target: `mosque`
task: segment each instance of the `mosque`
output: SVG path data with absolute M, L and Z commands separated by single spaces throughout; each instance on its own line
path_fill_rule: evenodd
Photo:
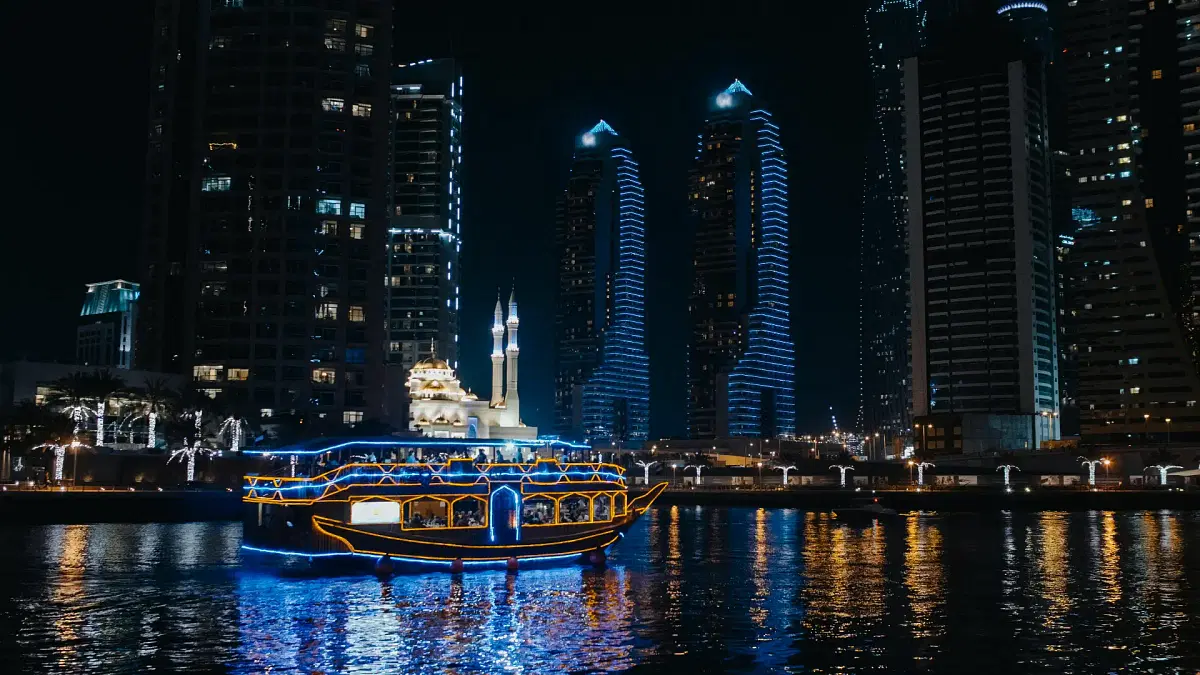
M 518 314 L 514 291 L 509 300 L 508 315 L 505 320 L 501 302 L 497 299 L 491 332 L 493 337 L 491 397 L 484 401 L 462 387 L 452 366 L 434 355 L 413 365 L 406 383 L 409 391 L 409 428 L 426 436 L 445 438 L 478 438 L 532 440 L 537 438 L 537 427 L 526 426 L 521 422 L 518 388 Z M 508 334 L 507 346 L 502 345 L 506 326 Z M 507 364 L 507 386 L 504 380 L 506 360 Z

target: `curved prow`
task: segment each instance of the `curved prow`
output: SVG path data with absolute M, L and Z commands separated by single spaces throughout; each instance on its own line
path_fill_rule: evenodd
M 639 515 L 647 510 L 662 493 L 667 488 L 668 484 L 663 481 L 654 485 L 650 490 L 634 499 L 629 504 L 629 510 Z

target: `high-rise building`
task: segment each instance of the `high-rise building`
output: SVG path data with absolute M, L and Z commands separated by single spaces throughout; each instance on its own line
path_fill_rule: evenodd
M 139 292 L 139 284 L 121 280 L 88 284 L 85 298 L 76 331 L 76 363 L 81 365 L 106 366 L 124 369 L 131 369 L 135 360 L 134 348 Z
M 282 10 L 268 3 L 159 0 L 156 5 L 151 137 L 148 161 L 149 210 L 145 232 L 146 250 L 141 343 L 150 366 L 190 372 L 198 388 L 239 408 L 259 412 L 264 418 L 291 413 L 352 423 L 382 415 L 384 250 L 387 242 L 389 97 L 392 3 L 385 0 L 347 0 L 335 4 L 297 3 Z
M 858 427 L 869 433 L 879 433 L 888 440 L 909 432 L 911 403 L 908 321 L 908 269 L 905 171 L 903 161 L 904 116 L 902 92 L 904 59 L 915 55 L 920 46 L 927 12 L 920 0 L 872 0 L 865 13 L 868 58 L 873 104 L 864 175 L 863 218 L 860 245 L 861 266 L 860 289 L 860 402 Z
M 1193 305 L 1188 264 L 1185 136 L 1190 132 L 1182 120 L 1181 75 L 1193 66 L 1180 67 L 1180 4 L 1137 0 L 1112 0 L 1069 3 L 1063 8 L 1062 35 L 1067 88 L 1067 128 L 1074 211 L 1078 225 L 1070 257 L 1074 320 L 1077 343 L 1081 435 L 1091 441 L 1121 441 L 1149 436 L 1163 439 L 1169 430 L 1178 438 L 1200 433 L 1200 384 L 1191 337 Z
M 1049 153 L 1043 59 L 1002 40 L 990 39 L 983 48 L 975 38 L 983 34 L 995 37 L 1002 23 L 986 18 L 965 22 L 931 49 L 904 62 L 904 85 L 912 322 L 913 422 L 924 430 L 913 435 L 920 453 L 1029 448 L 1059 436 L 1055 293 L 1050 195 L 1053 182 Z
M 555 431 L 561 436 L 607 443 L 645 440 L 649 432 L 649 365 L 645 345 L 645 247 L 644 196 L 638 169 L 628 142 L 603 120 L 578 137 L 568 185 L 558 201 L 555 242 L 557 254 L 557 290 L 555 324 Z
M 1177 23 L 1179 33 L 1178 37 L 1181 119 L 1184 147 L 1187 232 L 1189 243 L 1189 283 L 1192 295 L 1191 301 L 1190 334 L 1194 361 L 1200 361 L 1200 1 L 1188 0 L 1179 4 Z
M 429 59 L 397 66 L 393 71 L 391 89 L 391 178 L 386 305 L 387 318 L 388 408 L 392 418 L 406 419 L 402 408 L 407 399 L 404 387 L 410 369 L 420 360 L 436 356 L 458 368 L 463 137 L 462 71 L 452 59 Z
M 787 168 L 778 128 L 769 112 L 758 105 L 747 87 L 737 80 L 711 100 L 709 114 L 698 140 L 696 157 L 689 179 L 689 203 L 694 226 L 692 287 L 689 305 L 692 327 L 688 359 L 689 399 L 689 432 L 693 438 L 740 436 L 772 438 L 795 433 L 795 359 L 790 317 Z

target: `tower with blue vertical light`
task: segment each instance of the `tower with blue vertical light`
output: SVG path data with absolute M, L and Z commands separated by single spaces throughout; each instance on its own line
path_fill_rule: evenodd
M 712 99 L 710 114 L 699 140 L 696 160 L 690 178 L 689 200 L 694 221 L 693 262 L 694 275 L 689 306 L 692 322 L 692 338 L 688 352 L 689 389 L 689 433 L 694 437 L 779 437 L 795 433 L 795 355 L 790 323 L 788 189 L 786 159 L 780 142 L 779 129 L 770 112 L 756 105 L 750 89 L 737 79 Z
M 639 167 L 626 141 L 603 119 L 577 138 L 575 157 L 567 188 L 559 202 L 556 232 L 558 275 L 556 310 L 555 429 L 562 436 L 608 444 L 644 440 L 649 432 L 649 389 L 648 358 L 645 347 L 645 253 L 644 193 L 639 176 Z

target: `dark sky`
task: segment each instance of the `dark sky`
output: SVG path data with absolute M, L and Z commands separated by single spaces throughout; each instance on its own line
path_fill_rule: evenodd
M 497 287 L 516 283 L 522 318 L 522 396 L 525 421 L 548 427 L 551 419 L 552 243 L 555 198 L 565 185 L 575 135 L 603 118 L 631 141 L 646 192 L 648 255 L 648 338 L 652 369 L 652 434 L 658 436 L 685 432 L 684 361 L 689 254 L 685 177 L 709 98 L 738 77 L 779 123 L 789 163 L 794 332 L 797 344 L 798 428 L 827 430 L 831 404 L 843 425 L 852 424 L 857 403 L 857 279 L 862 157 L 869 102 L 863 44 L 862 4 L 856 0 L 555 3 L 552 13 L 521 14 L 516 3 L 409 3 L 395 16 L 397 61 L 454 55 L 465 68 L 462 378 L 473 389 L 485 390 L 490 376 L 488 325 Z M 57 19 L 56 49 L 39 49 L 37 58 L 6 70 L 9 92 L 25 92 L 29 118 L 10 130 L 10 201 L 20 205 L 0 233 L 1 315 L 11 320 L 0 336 L 0 358 L 71 359 L 74 323 L 85 282 L 121 277 L 137 280 L 136 239 L 141 217 L 149 64 L 150 2 L 130 3 L 79 3 Z

